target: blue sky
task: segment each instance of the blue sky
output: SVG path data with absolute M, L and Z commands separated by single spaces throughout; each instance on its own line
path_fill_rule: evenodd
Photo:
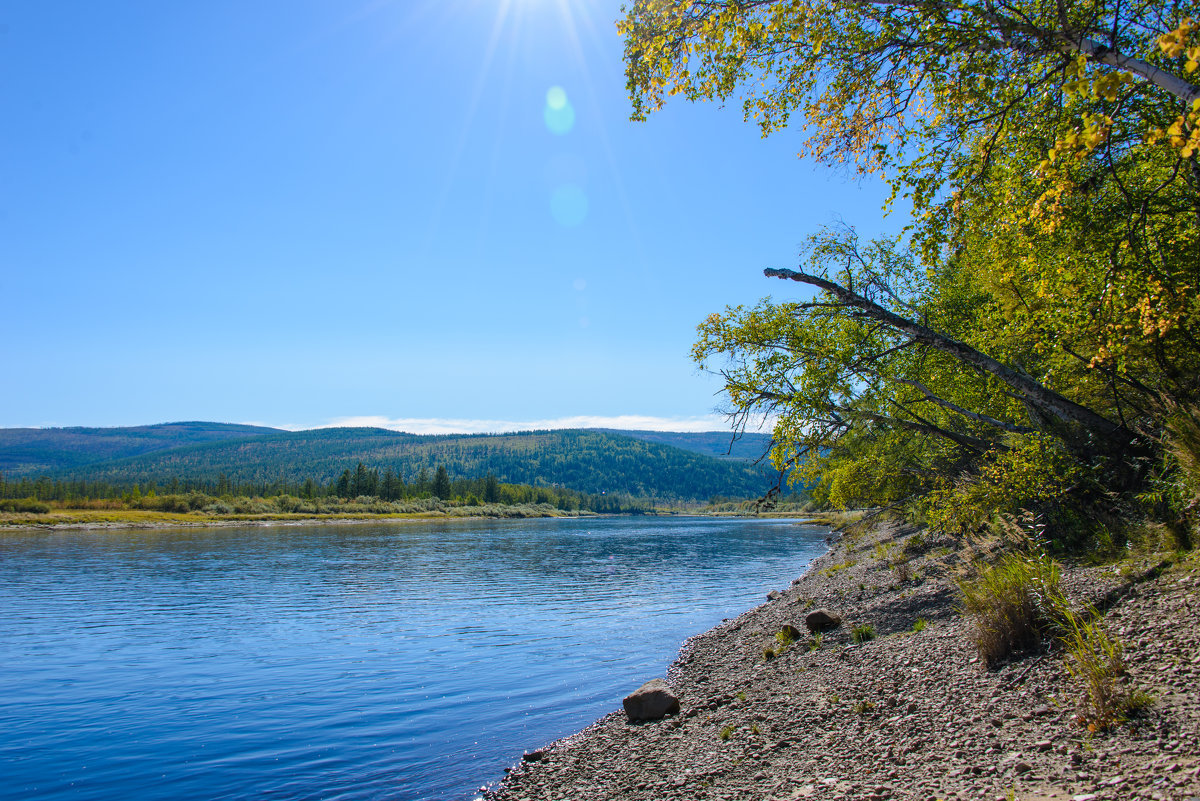
M 417 0 L 160 3 L 9 3 L 0 19 L 0 270 L 6 350 L 0 426 L 121 425 L 200 419 L 300 427 L 356 422 L 420 431 L 480 430 L 588 424 L 679 429 L 719 428 L 717 380 L 697 372 L 688 355 L 698 322 L 715 310 L 795 290 L 761 277 L 763 266 L 793 266 L 802 238 L 823 224 L 844 220 L 870 233 L 900 226 L 880 216 L 884 190 L 797 158 L 799 129 L 765 139 L 730 105 L 676 103 L 644 123 L 630 122 L 616 21 L 621 3 L 598 0 Z

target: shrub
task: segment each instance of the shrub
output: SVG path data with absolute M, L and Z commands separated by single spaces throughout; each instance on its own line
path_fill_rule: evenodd
M 274 498 L 273 502 L 277 510 L 282 513 L 293 513 L 301 511 L 303 507 L 303 501 L 299 498 L 289 495 L 279 495 Z
M 960 580 L 958 584 L 962 599 L 961 611 L 974 619 L 976 646 L 981 657 L 988 666 L 1010 654 L 1037 646 L 1049 638 L 1064 646 L 1067 672 L 1080 684 L 1083 691 L 1076 720 L 1093 732 L 1106 730 L 1152 702 L 1150 697 L 1127 685 L 1122 643 L 1106 630 L 1100 613 L 1092 607 L 1082 614 L 1075 613 L 1059 587 L 1058 565 L 1044 555 L 1008 553 L 980 570 L 975 578 Z
M 1058 565 L 1044 556 L 1009 553 L 1000 557 L 996 563 L 983 566 L 973 578 L 964 578 L 957 582 L 961 598 L 960 610 L 974 621 L 974 641 L 980 657 L 988 667 L 1011 654 L 1038 647 L 1056 623 L 1055 618 L 1062 608 Z
M 1027 435 L 1015 442 L 1014 447 L 998 452 L 992 452 L 977 474 L 963 477 L 933 490 L 928 496 L 925 513 L 930 529 L 960 535 L 978 531 L 999 515 L 1016 513 L 1023 509 L 1050 509 L 1067 502 L 1070 494 L 1086 476 L 1078 463 L 1052 436 Z
M 40 514 L 50 513 L 50 505 L 32 498 L 25 499 L 14 499 L 0 500 L 0 511 L 9 512 L 16 512 Z
M 160 496 L 150 495 L 144 496 L 132 504 L 135 508 L 175 513 L 186 513 L 192 510 L 187 496 L 175 494 L 168 494 Z

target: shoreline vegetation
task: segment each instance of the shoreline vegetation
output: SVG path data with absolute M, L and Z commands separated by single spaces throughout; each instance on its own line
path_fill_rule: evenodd
M 589 492 L 555 483 L 522 484 L 502 481 L 492 472 L 476 477 L 453 477 L 444 465 L 419 470 L 407 479 L 394 469 L 369 466 L 361 462 L 331 480 L 255 481 L 232 478 L 223 473 L 214 478 L 162 474 L 140 481 L 38 477 L 0 478 L 0 529 L 18 527 L 135 527 L 183 525 L 222 525 L 232 522 L 291 522 L 300 521 L 471 518 L 518 518 L 572 516 L 595 514 L 756 514 L 765 510 L 777 515 L 806 514 L 812 509 L 807 494 L 799 491 L 767 502 L 717 494 L 702 500 L 681 492 L 667 495 L 603 489 Z
M 477 504 L 445 503 L 435 499 L 399 505 L 389 511 L 377 500 L 360 503 L 329 503 L 307 511 L 286 512 L 271 506 L 271 499 L 255 498 L 242 505 L 242 511 L 232 510 L 237 502 L 231 500 L 230 511 L 222 513 L 198 509 L 194 511 L 171 511 L 160 508 L 132 508 L 116 503 L 89 508 L 77 505 L 29 501 L 28 506 L 36 504 L 36 510 L 4 511 L 0 506 L 0 532 L 25 530 L 154 529 L 264 525 L 297 525 L 446 520 L 514 519 L 624 515 L 788 518 L 816 525 L 827 525 L 841 516 L 803 511 L 803 504 L 783 504 L 770 511 L 755 512 L 749 502 L 721 504 L 717 507 L 679 504 L 648 505 L 622 510 L 599 512 L 586 509 L 563 509 L 548 503 L 520 504 Z
M 1200 590 L 1200 555 L 1193 551 L 1132 551 L 1112 562 L 1054 561 L 1038 548 L 1038 531 L 1014 521 L 1005 535 L 968 542 L 870 514 L 858 523 L 844 519 L 831 538 L 831 548 L 785 589 L 770 594 L 766 603 L 685 642 L 665 678 L 682 709 L 659 720 L 634 722 L 616 710 L 580 732 L 526 754 L 501 782 L 479 791 L 487 801 L 529 801 L 559 798 L 620 799 L 927 799 L 973 798 L 1026 800 L 1183 799 L 1200 795 L 1200 757 L 1193 748 L 1200 729 L 1200 630 L 1187 622 Z M 842 618 L 836 627 L 812 633 L 805 618 L 819 608 Z M 1016 563 L 1005 583 L 995 569 Z

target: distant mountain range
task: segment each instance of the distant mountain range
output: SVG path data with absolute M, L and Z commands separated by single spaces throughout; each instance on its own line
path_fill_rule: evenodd
M 269 484 L 276 481 L 301 482 L 310 478 L 325 484 L 360 462 L 381 471 L 390 468 L 410 481 L 422 470 L 444 465 L 452 477 L 476 478 L 491 472 L 504 482 L 542 486 L 557 485 L 589 493 L 605 492 L 668 498 L 707 499 L 713 496 L 751 497 L 763 494 L 772 482 L 769 468 L 752 464 L 769 446 L 767 435 L 747 434 L 730 449 L 731 434 L 718 432 L 690 433 L 588 429 L 543 431 L 490 435 L 415 435 L 374 428 L 332 428 L 293 432 L 264 427 L 204 422 L 183 422 L 123 428 L 0 429 L 0 474 L 9 480 L 42 476 L 66 480 L 106 481 L 111 483 L 164 482 L 172 478 L 214 480 L 223 475 L 234 481 Z

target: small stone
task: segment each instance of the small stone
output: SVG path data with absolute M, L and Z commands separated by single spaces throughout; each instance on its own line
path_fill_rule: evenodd
M 1044 752 L 1050 750 L 1052 746 L 1052 742 L 1049 740 L 1042 740 L 1035 743 L 1034 744 L 1033 748 L 1038 751 Z

